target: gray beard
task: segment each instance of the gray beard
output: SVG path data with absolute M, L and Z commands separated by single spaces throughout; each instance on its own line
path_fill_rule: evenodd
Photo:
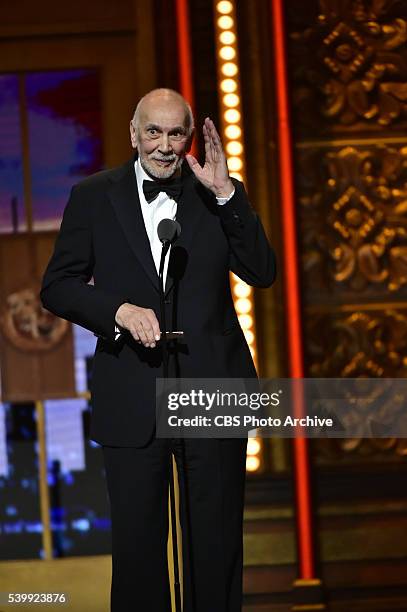
M 174 160 L 173 164 L 167 168 L 163 168 L 160 170 L 153 166 L 148 158 L 142 158 L 140 155 L 140 163 L 143 169 L 151 176 L 157 179 L 165 180 L 171 178 L 177 171 L 181 166 L 183 161 L 183 157 L 179 157 L 178 160 Z

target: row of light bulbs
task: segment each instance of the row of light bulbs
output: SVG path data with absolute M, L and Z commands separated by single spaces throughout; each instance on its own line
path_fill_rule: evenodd
M 224 143 L 229 171 L 231 176 L 244 182 L 244 152 L 241 113 L 241 104 L 237 47 L 237 32 L 235 23 L 235 9 L 234 2 L 227 0 L 215 1 L 215 30 L 218 61 L 218 80 L 222 137 Z M 231 278 L 232 289 L 236 311 L 255 363 L 257 364 L 256 344 L 254 330 L 254 313 L 252 288 L 232 273 Z M 248 443 L 246 465 L 247 470 L 253 472 L 259 470 L 261 463 L 261 442 L 255 438 L 249 438 Z

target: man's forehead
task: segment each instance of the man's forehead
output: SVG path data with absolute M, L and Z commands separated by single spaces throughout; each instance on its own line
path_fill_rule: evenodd
M 185 125 L 187 117 L 186 107 L 180 102 L 176 100 L 163 100 L 161 101 L 156 101 L 146 102 L 140 110 L 140 120 L 143 125 L 149 124 L 153 124 L 161 127 L 170 129 L 181 125 Z

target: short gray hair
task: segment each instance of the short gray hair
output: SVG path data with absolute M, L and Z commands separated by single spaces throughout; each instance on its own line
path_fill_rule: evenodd
M 194 118 L 192 110 L 190 105 L 180 93 L 176 91 L 169 88 L 160 88 L 151 91 L 144 95 L 139 101 L 137 105 L 132 118 L 132 122 L 137 132 L 139 128 L 140 116 L 140 112 L 142 104 L 148 96 L 149 97 L 152 93 L 160 93 L 170 95 L 176 97 L 182 101 L 185 107 L 187 123 L 188 135 L 190 137 L 194 129 Z

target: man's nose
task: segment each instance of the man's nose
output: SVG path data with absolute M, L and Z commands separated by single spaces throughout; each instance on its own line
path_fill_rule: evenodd
M 171 150 L 171 146 L 170 141 L 168 135 L 163 133 L 161 136 L 160 141 L 159 148 L 162 153 L 167 153 Z

